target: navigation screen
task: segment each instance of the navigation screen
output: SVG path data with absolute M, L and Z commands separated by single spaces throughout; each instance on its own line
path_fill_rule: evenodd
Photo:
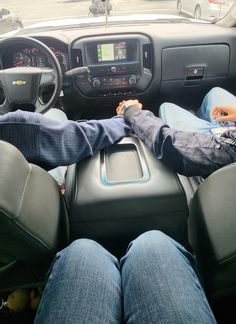
M 124 60 L 127 58 L 126 49 L 126 42 L 121 42 L 117 43 L 113 43 L 99 44 L 97 46 L 97 52 L 98 62 L 109 61 L 120 60 Z

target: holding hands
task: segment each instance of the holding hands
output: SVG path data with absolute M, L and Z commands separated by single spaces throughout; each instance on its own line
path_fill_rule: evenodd
M 128 107 L 129 106 L 133 106 L 140 110 L 142 109 L 142 104 L 136 99 L 132 100 L 132 99 L 128 100 L 125 100 L 121 101 L 116 109 L 117 116 L 118 115 L 123 115 L 124 111 L 124 109 Z
M 213 108 L 212 112 L 211 113 L 213 119 L 218 122 L 236 122 L 236 107 L 234 106 L 229 105 L 225 104 L 226 105 L 219 105 Z M 117 116 L 118 115 L 123 115 L 124 113 L 125 108 L 132 106 L 140 110 L 142 109 L 142 105 L 139 101 L 138 99 L 128 99 L 130 100 L 125 100 L 121 101 L 116 109 Z

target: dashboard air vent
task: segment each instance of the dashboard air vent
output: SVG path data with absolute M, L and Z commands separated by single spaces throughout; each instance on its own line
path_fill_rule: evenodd
M 153 61 L 152 46 L 151 44 L 145 44 L 142 46 L 143 56 L 143 67 L 151 70 L 152 68 Z
M 73 60 L 73 65 L 76 67 L 82 67 L 83 65 L 82 53 L 81 49 L 74 49 L 72 50 Z

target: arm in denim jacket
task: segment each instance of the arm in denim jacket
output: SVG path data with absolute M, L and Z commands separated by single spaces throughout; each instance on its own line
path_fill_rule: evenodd
M 131 106 L 125 109 L 124 116 L 130 123 L 135 133 L 153 153 L 155 156 L 174 171 L 187 176 L 200 176 L 205 177 L 220 168 L 233 162 L 236 162 L 236 147 L 226 143 L 224 138 L 218 138 L 210 134 L 183 132 L 172 129 L 165 125 L 161 119 L 155 116 L 152 112 L 145 110 L 138 110 L 135 106 Z
M 8 142 L 14 145 L 21 151 L 28 161 L 42 166 L 47 169 L 53 168 L 59 166 L 73 164 L 89 156 L 93 155 L 99 150 L 116 142 L 123 137 L 129 135 L 131 131 L 130 125 L 123 117 L 119 116 L 110 119 L 98 120 L 94 120 L 78 123 L 74 121 L 67 121 L 63 122 L 49 119 L 40 114 L 27 112 L 18 110 L 18 111 L 6 114 L 0 117 L 0 139 Z

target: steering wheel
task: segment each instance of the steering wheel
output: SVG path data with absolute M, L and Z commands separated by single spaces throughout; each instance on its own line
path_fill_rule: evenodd
M 50 109 L 54 105 L 58 98 L 62 87 L 62 71 L 59 63 L 55 55 L 48 47 L 38 40 L 29 37 L 19 36 L 8 38 L 0 40 L 0 49 L 3 49 L 11 45 L 17 45 L 37 48 L 41 54 L 45 56 L 51 67 L 37 67 L 27 66 L 8 68 L 0 71 L 0 86 L 4 93 L 5 100 L 0 106 L 0 114 L 4 114 L 10 111 L 13 105 L 20 104 L 33 104 L 36 112 L 43 113 Z M 48 85 L 53 86 L 53 92 L 49 100 L 45 103 L 41 95 L 41 90 Z

